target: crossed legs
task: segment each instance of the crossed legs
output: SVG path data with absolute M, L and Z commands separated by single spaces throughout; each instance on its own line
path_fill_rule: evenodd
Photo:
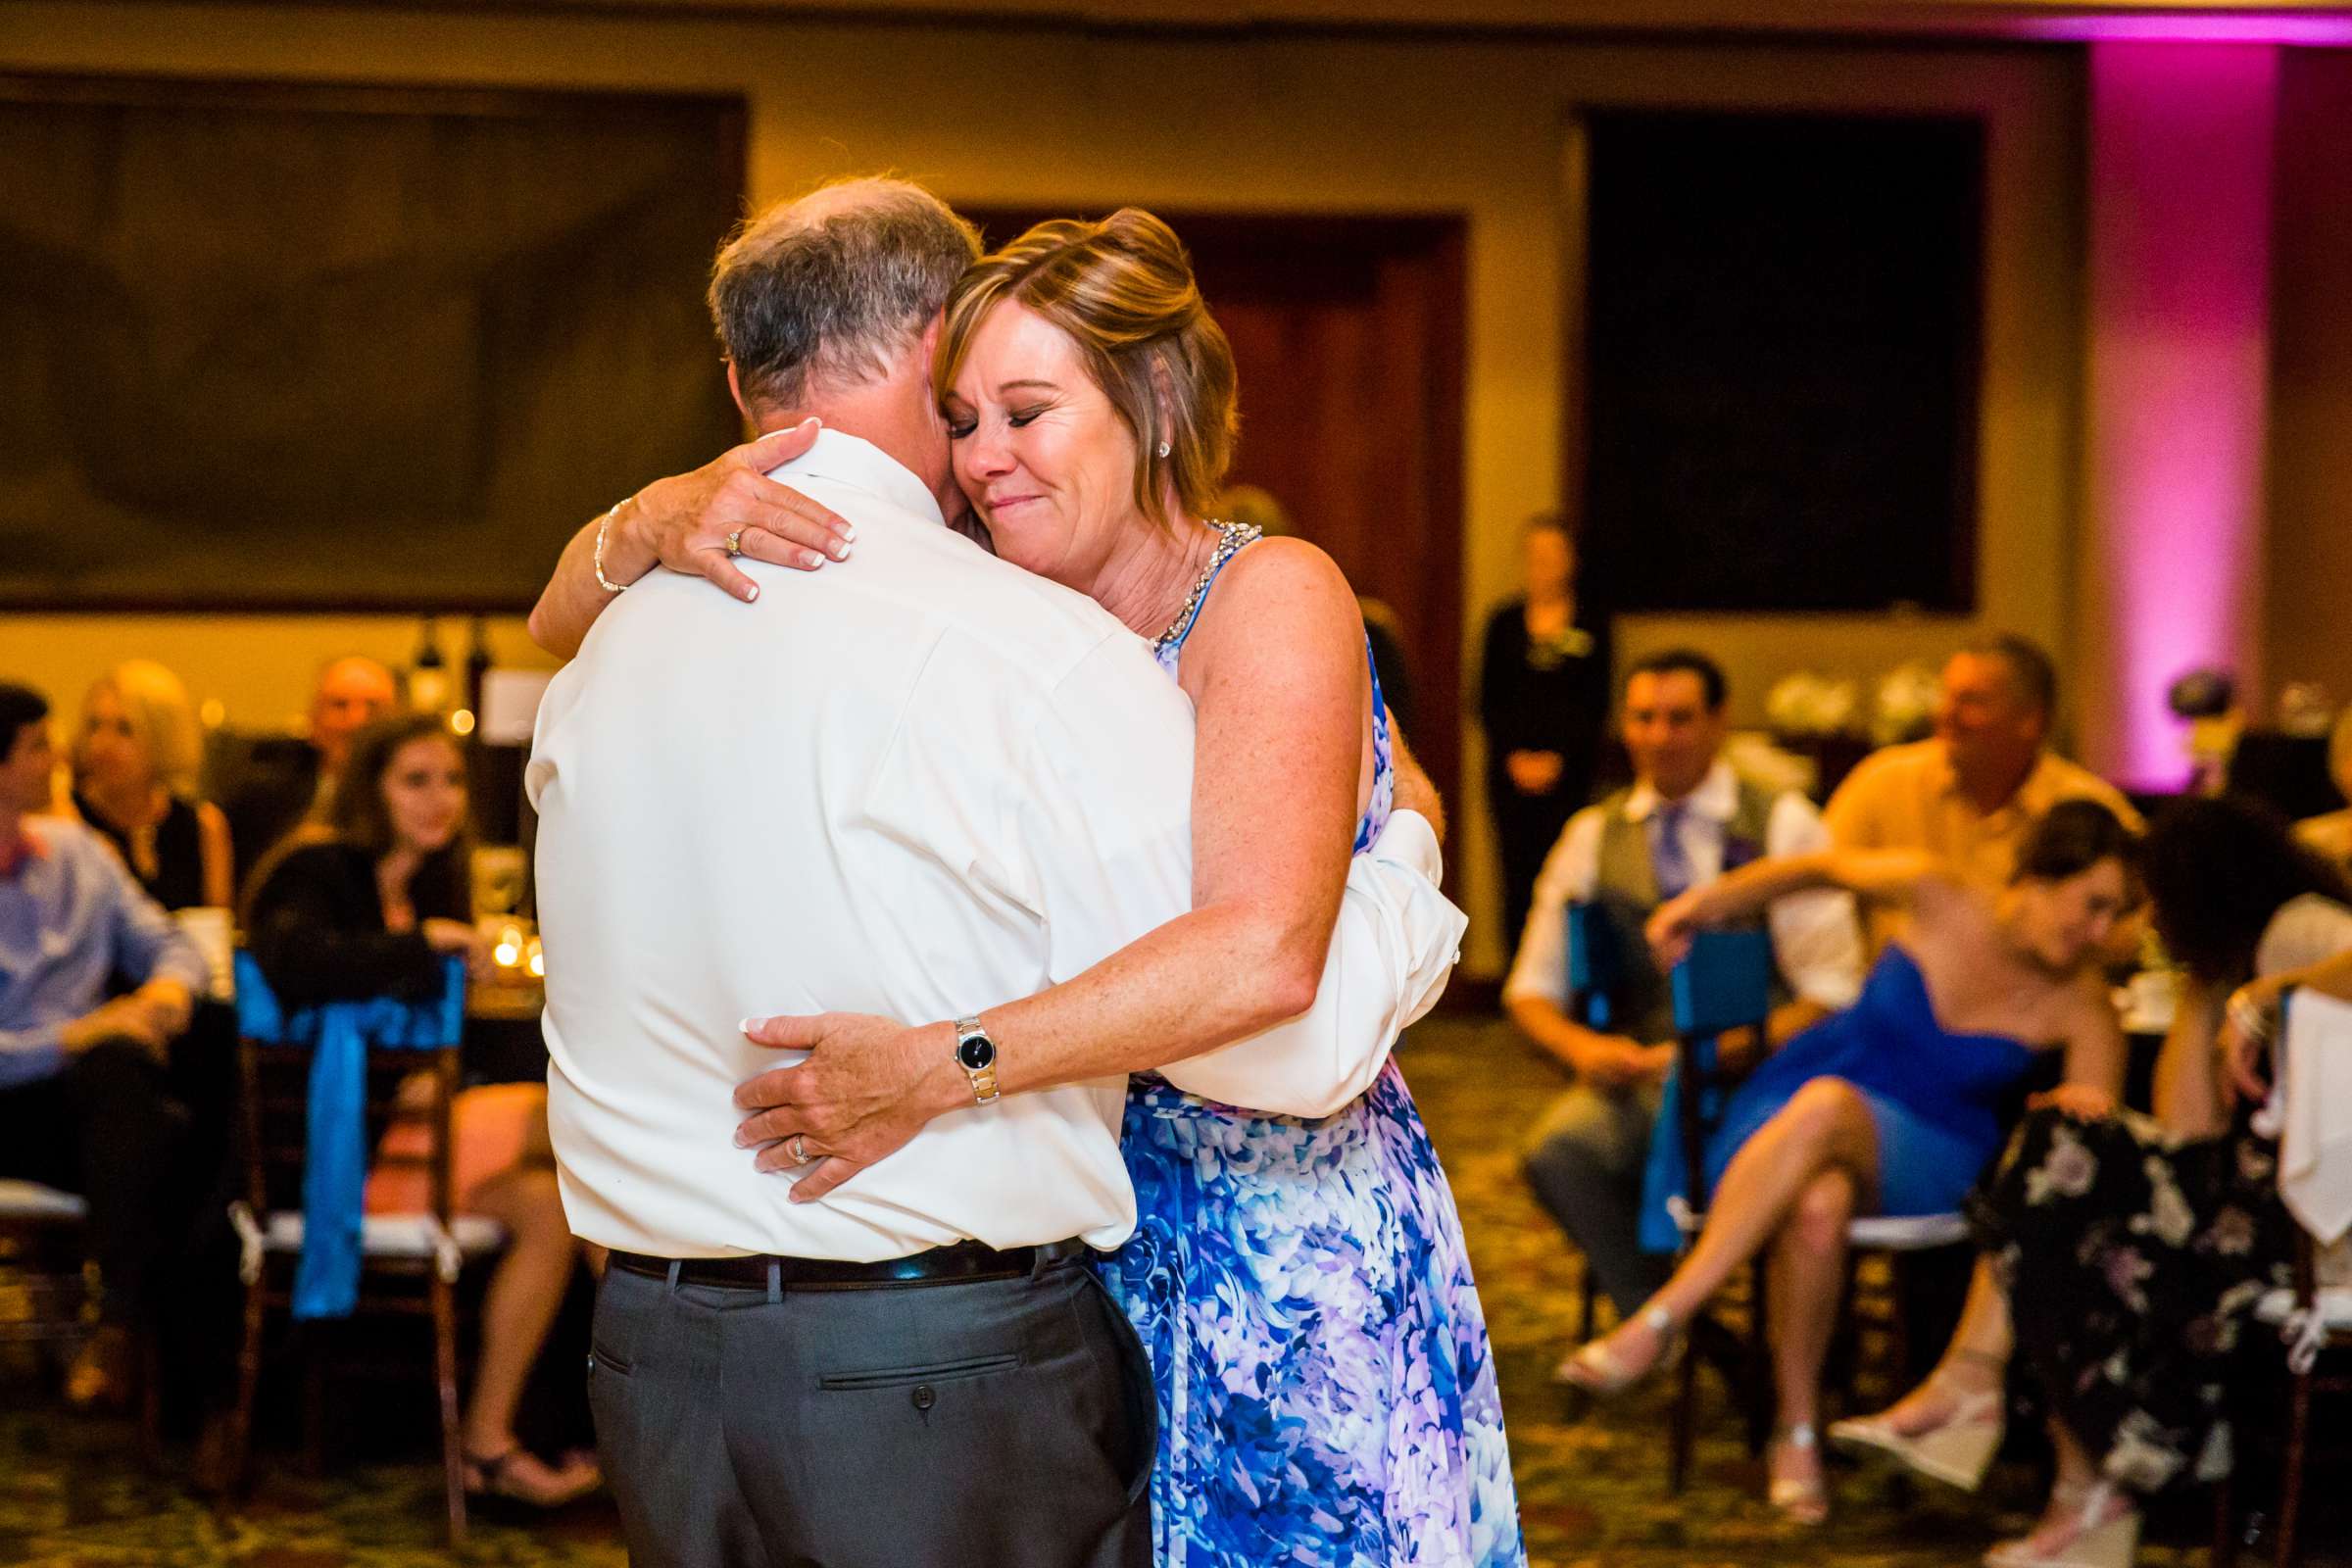
M 1768 1313 L 1780 1424 L 1807 1436 L 1775 1448 L 1775 1480 L 1806 1487 L 1818 1482 L 1821 1461 L 1809 1436 L 1817 1413 L 1819 1376 L 1843 1288 L 1846 1225 L 1867 1200 L 1875 1199 L 1879 1177 L 1877 1129 L 1866 1098 L 1842 1079 L 1824 1077 L 1807 1083 L 1737 1152 L 1717 1186 L 1704 1226 L 1687 1258 L 1645 1306 L 1589 1351 L 1576 1381 L 1604 1392 L 1628 1384 L 1659 1362 L 1675 1326 L 1690 1320 L 1738 1268 L 1770 1250 Z

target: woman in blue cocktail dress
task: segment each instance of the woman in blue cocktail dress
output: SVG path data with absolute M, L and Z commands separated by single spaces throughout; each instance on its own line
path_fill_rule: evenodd
M 2124 1043 L 2095 959 L 2131 900 L 2125 828 L 2094 802 L 2055 806 L 2027 838 L 2012 882 L 1995 898 L 1962 884 L 1926 855 L 1845 851 L 1759 861 L 1667 904 L 1649 931 L 1662 962 L 1678 960 L 1694 929 L 1747 919 L 1784 894 L 1826 884 L 1909 907 L 1909 930 L 1883 953 L 1855 1005 L 1793 1037 L 1731 1095 L 1701 1159 L 1710 1190 L 1705 1221 L 1680 1269 L 1641 1311 L 1568 1363 L 1567 1380 L 1597 1394 L 1617 1393 L 1657 1364 L 1675 1334 L 1738 1266 L 1768 1250 L 1767 1302 L 1779 1410 L 1771 1466 L 1771 1501 L 1793 1522 L 1818 1523 L 1828 1513 L 1816 1431 L 1819 1372 L 1842 1289 L 1846 1225 L 1855 1214 L 1915 1215 L 1954 1211 L 2001 1142 L 2000 1108 L 2042 1050 L 2065 1050 L 2068 1085 L 2110 1102 L 2121 1086 Z M 1673 1245 L 1664 1210 L 1681 1193 L 1684 1154 L 1671 1117 L 1656 1137 L 1646 1197 L 1651 1240 Z

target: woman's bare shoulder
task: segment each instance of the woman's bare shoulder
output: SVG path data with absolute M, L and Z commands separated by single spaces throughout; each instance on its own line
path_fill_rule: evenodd
M 1296 538 L 1270 538 L 1242 549 L 1223 568 L 1203 618 L 1202 633 L 1216 633 L 1220 640 L 1246 640 L 1262 649 L 1270 638 L 1283 645 L 1310 647 L 1323 642 L 1352 650 L 1363 641 L 1362 619 L 1352 591 L 1338 564 L 1321 548 Z

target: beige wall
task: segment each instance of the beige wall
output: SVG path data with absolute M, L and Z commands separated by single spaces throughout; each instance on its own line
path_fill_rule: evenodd
M 763 202 L 832 172 L 889 167 L 970 203 L 1467 213 L 1470 231 L 1464 628 L 1475 637 L 1485 606 L 1511 590 L 1517 523 L 1558 498 L 1564 275 L 1579 225 L 1563 199 L 1564 125 L 1579 103 L 1888 108 L 1984 114 L 1990 125 L 1982 530 L 1983 621 L 2029 630 L 2065 649 L 2076 365 L 2078 68 L 2072 52 L 1950 48 L 1682 47 L 1271 37 L 1193 39 L 1054 29 L 495 15 L 162 5 L 16 4 L 0 39 L 0 69 L 743 92 L 751 104 L 751 196 Z M 310 619 L 188 621 L 11 616 L 0 628 L 0 665 L 73 692 L 108 660 L 136 651 L 172 660 L 240 718 L 281 716 L 299 707 L 316 661 L 346 646 L 405 657 L 415 623 Z M 1861 616 L 1641 616 L 1625 629 L 1628 652 L 1687 638 L 1719 651 L 1733 668 L 1743 717 L 1777 675 L 1801 667 L 1867 676 L 1909 657 L 1936 659 L 1969 628 L 1959 622 Z M 1483 822 L 1468 808 L 1455 856 L 1464 901 L 1479 915 L 1467 956 L 1473 972 L 1499 967 Z M 1464 777 L 1477 777 L 1476 735 L 1468 736 Z

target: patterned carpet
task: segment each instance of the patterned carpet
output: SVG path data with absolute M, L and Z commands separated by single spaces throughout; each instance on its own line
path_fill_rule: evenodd
M 1516 1140 L 1557 1084 L 1501 1024 L 1446 1019 L 1423 1027 L 1405 1050 L 1406 1068 L 1456 1188 L 1493 1331 L 1510 1427 L 1531 1559 L 1542 1568 L 1672 1568 L 1804 1562 L 1842 1568 L 1936 1568 L 1974 1564 L 1989 1542 L 2022 1526 L 2035 1499 L 2030 1466 L 2004 1465 L 1978 1498 L 1844 1470 L 1837 1475 L 1838 1517 L 1819 1533 L 1785 1530 L 1758 1501 L 1761 1480 L 1712 1381 L 1692 1484 L 1681 1499 L 1667 1495 L 1664 1479 L 1665 1395 L 1654 1390 L 1575 1422 L 1544 1376 L 1571 1335 L 1578 1263 L 1530 1200 L 1516 1169 Z M 342 1468 L 323 1480 L 303 1480 L 280 1455 L 269 1455 L 255 1497 L 232 1516 L 192 1501 L 169 1477 L 149 1478 L 132 1458 L 127 1428 L 66 1416 L 18 1366 L 0 1384 L 0 1563 L 61 1568 L 233 1563 L 253 1568 L 400 1568 L 449 1560 L 438 1548 L 439 1473 L 428 1446 L 400 1443 L 385 1461 Z M 463 1558 L 468 1563 L 614 1568 L 624 1560 L 610 1510 L 592 1508 L 528 1528 L 479 1521 Z M 2333 1489 L 2317 1468 L 2307 1568 L 2352 1568 L 2352 1518 L 2342 1504 L 2340 1455 Z M 2207 1509 L 2194 1497 L 2156 1518 L 2140 1561 L 2159 1567 L 2202 1561 Z M 2341 1426 L 2323 1406 L 2321 1431 Z

